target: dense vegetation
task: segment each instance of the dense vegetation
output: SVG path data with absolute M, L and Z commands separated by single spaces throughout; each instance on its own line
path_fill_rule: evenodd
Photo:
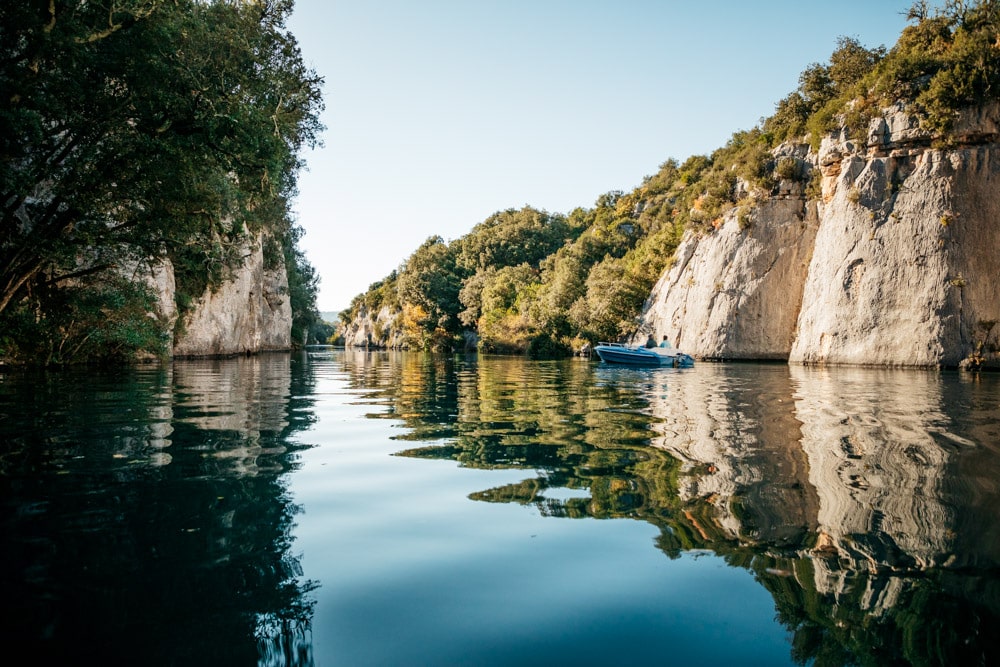
M 641 307 L 686 231 L 710 234 L 729 212 L 744 229 L 752 226 L 758 202 L 772 194 L 782 181 L 797 183 L 805 198 L 819 197 L 818 172 L 793 152 L 778 150 L 782 144 L 818 145 L 824 135 L 842 130 L 859 145 L 864 145 L 870 120 L 883 109 L 899 102 L 917 117 L 938 144 L 948 146 L 948 133 L 960 110 L 1000 98 L 1000 3 L 996 0 L 950 0 L 933 11 L 924 1 L 910 8 L 909 23 L 892 49 L 867 48 L 852 38 L 841 38 L 827 64 L 812 63 L 801 74 L 798 88 L 776 105 L 775 113 L 750 130 L 736 132 L 726 145 L 707 156 L 692 156 L 682 163 L 671 159 L 630 193 L 610 192 L 600 197 L 593 207 L 561 215 L 528 208 L 497 213 L 450 244 L 437 237 L 429 239 L 396 271 L 355 298 L 341 316 L 343 326 L 385 308 L 397 317 L 380 319 L 386 329 L 375 331 L 374 344 L 397 343 L 419 348 L 448 349 L 462 345 L 464 331 L 478 332 L 481 350 L 559 354 L 585 342 L 634 336 Z
M 304 65 L 295 41 L 284 26 L 292 0 L 117 0 L 113 2 L 28 0 L 0 4 L 0 206 L 0 358 L 60 362 L 130 357 L 164 351 L 167 324 L 151 316 L 153 294 L 126 274 L 167 257 L 176 269 L 178 307 L 183 310 L 207 288 L 217 285 L 241 262 L 248 238 L 264 237 L 266 260 L 274 267 L 287 260 L 298 335 L 315 320 L 316 275 L 295 246 L 299 233 L 288 214 L 302 147 L 316 143 L 321 103 L 318 77 Z

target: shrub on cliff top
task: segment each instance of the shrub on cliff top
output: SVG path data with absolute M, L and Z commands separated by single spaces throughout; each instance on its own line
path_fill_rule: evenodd
M 775 144 L 810 133 L 814 147 L 828 133 L 845 126 L 851 138 L 862 141 L 870 119 L 883 108 L 900 101 L 921 120 L 924 127 L 944 139 L 961 109 L 997 99 L 1000 92 L 1000 47 L 996 38 L 1000 30 L 1000 2 L 989 0 L 966 2 L 952 0 L 932 13 L 926 2 L 915 3 L 907 16 L 913 23 L 905 28 L 897 42 L 888 52 L 883 48 L 867 49 L 853 39 L 841 38 L 827 65 L 813 64 L 803 72 L 798 89 L 778 103 L 775 114 L 763 122 L 763 127 Z

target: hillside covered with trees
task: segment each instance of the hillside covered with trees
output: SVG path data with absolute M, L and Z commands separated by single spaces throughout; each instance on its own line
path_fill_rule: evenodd
M 170 324 L 151 316 L 154 296 L 145 285 L 126 276 L 126 267 L 170 261 L 176 278 L 176 305 L 182 316 L 189 302 L 241 265 L 245 239 L 263 237 L 265 256 L 273 267 L 285 262 L 296 328 L 308 327 L 316 318 L 317 276 L 296 246 L 302 231 L 292 223 L 288 201 L 294 193 L 301 149 L 318 141 L 321 79 L 305 66 L 294 37 L 284 28 L 293 0 L 238 2 L 227 0 L 118 0 L 111 2 L 30 0 L 0 4 L 0 207 L 0 359 L 60 363 L 164 353 Z
M 630 193 L 615 191 L 601 196 L 591 208 L 577 208 L 565 216 L 529 208 L 498 212 L 474 227 L 467 235 L 448 243 L 439 237 L 428 238 L 397 270 L 359 295 L 340 316 L 342 330 L 349 333 L 361 320 L 378 321 L 366 342 L 375 345 L 399 344 L 419 349 L 457 349 L 475 331 L 481 351 L 526 352 L 538 355 L 564 354 L 586 341 L 613 340 L 635 335 L 638 315 L 655 282 L 673 260 L 673 255 L 684 233 L 713 234 L 726 213 L 735 213 L 741 227 L 751 227 L 757 202 L 777 194 L 782 182 L 799 183 L 808 200 L 821 198 L 820 171 L 780 146 L 801 145 L 817 149 L 823 137 L 839 132 L 863 147 L 871 120 L 885 108 L 900 103 L 943 148 L 949 146 L 949 132 L 960 110 L 1000 99 L 1000 2 L 949 0 L 940 8 L 921 1 L 910 7 L 908 24 L 893 47 L 868 48 L 849 36 L 840 39 L 828 62 L 809 65 L 801 74 L 798 88 L 777 103 L 775 113 L 751 129 L 735 132 L 726 145 L 707 156 L 695 155 L 682 162 L 670 159 Z

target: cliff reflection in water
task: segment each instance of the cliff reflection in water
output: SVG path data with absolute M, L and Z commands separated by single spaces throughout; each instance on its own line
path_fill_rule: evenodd
M 792 631 L 792 655 L 797 661 L 824 664 L 979 664 L 998 656 L 1000 526 L 1000 378 L 903 371 L 792 368 L 782 365 L 703 365 L 691 371 L 614 369 L 583 362 L 540 362 L 484 357 L 477 361 L 408 356 L 375 366 L 348 354 L 345 362 L 358 384 L 381 393 L 393 408 L 384 417 L 403 420 L 408 428 L 403 440 L 428 443 L 399 452 L 404 456 L 451 459 L 473 468 L 521 468 L 532 471 L 521 483 L 475 492 L 474 500 L 524 504 L 549 517 L 641 518 L 661 528 L 657 546 L 672 558 L 686 550 L 707 549 L 724 556 L 730 565 L 748 569 L 773 595 L 780 620 Z M 398 386 L 384 379 L 402 377 Z
M 7 374 L 0 385 L 0 521 L 5 647 L 27 656 L 29 664 L 312 664 L 308 636 L 311 608 L 298 560 L 289 553 L 292 518 L 298 510 L 288 499 L 285 476 L 297 464 L 289 437 L 309 423 L 310 380 L 284 354 L 237 360 L 176 362 L 170 367 L 154 369 Z

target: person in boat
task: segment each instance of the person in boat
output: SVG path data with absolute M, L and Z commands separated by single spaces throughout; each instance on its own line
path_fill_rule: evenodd
M 647 348 L 652 348 L 656 347 L 656 343 L 654 338 L 652 334 L 649 334 L 649 335 L 645 344 L 646 349 Z
M 662 340 L 659 345 L 660 348 L 670 348 L 671 346 L 667 336 L 665 334 L 662 338 Z

